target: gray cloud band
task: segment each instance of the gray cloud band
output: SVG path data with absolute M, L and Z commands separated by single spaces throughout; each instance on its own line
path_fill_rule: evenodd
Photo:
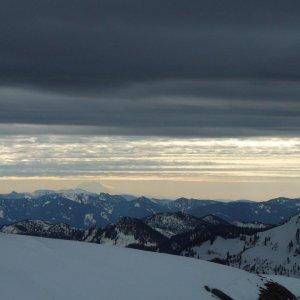
M 263 1 L 225 1 L 160 1 L 129 1 L 126 5 L 120 1 L 53 1 L 49 2 L 32 0 L 21 3 L 15 0 L 1 2 L 0 21 L 1 38 L 0 51 L 0 123 L 5 124 L 37 124 L 52 125 L 52 132 L 65 126 L 72 126 L 71 133 L 111 134 L 224 136 L 229 135 L 298 135 L 300 127 L 300 84 L 300 56 L 299 23 L 300 5 L 298 1 Z M 12 126 L 9 131 L 13 132 L 16 127 Z
M 89 95 L 63 94 L 17 88 L 0 88 L 0 118 L 2 124 L 32 124 L 53 125 L 51 128 L 38 128 L 43 133 L 53 133 L 57 130 L 63 132 L 65 126 L 72 126 L 66 133 L 114 134 L 137 135 L 160 135 L 223 136 L 233 135 L 237 136 L 258 135 L 299 135 L 300 123 L 300 103 L 298 99 L 299 87 L 297 83 L 268 82 L 264 84 L 245 81 L 184 81 L 163 81 L 149 84 L 137 84 L 124 88 L 117 88 L 112 91 Z M 13 133 L 19 127 L 6 125 L 6 130 L 2 129 L 3 133 Z M 36 130 L 33 126 L 23 127 L 24 133 L 30 133 L 30 129 Z

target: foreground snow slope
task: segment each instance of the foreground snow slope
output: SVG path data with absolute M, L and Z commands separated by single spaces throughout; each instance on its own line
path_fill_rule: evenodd
M 193 299 L 198 300 L 217 299 L 203 287 L 207 285 L 211 288 L 218 288 L 234 299 L 258 299 L 259 288 L 263 286 L 266 280 L 256 275 L 237 269 L 204 261 L 181 257 L 101 245 L 69 241 L 23 236 L 0 234 L 0 283 L 1 299 L 18 299 L 29 300 L 40 299 L 98 299 L 151 300 L 155 299 L 170 300 Z M 293 282 L 293 292 L 300 295 L 300 280 L 299 287 Z
M 265 231 L 256 234 L 252 236 L 241 235 L 235 238 L 224 238 L 219 236 L 215 240 L 206 242 L 191 248 L 194 257 L 207 260 L 219 259 L 225 261 L 226 264 L 256 273 L 265 274 L 273 274 L 290 276 L 295 277 L 300 277 L 300 213 L 295 216 L 291 217 L 288 221 L 281 225 Z

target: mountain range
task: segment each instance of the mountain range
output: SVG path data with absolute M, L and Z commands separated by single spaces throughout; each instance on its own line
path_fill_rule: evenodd
M 105 193 L 95 194 L 78 189 L 73 190 L 53 191 L 46 190 L 38 191 L 32 193 L 19 193 L 13 192 L 9 194 L 0 195 L 0 225 L 6 225 L 26 219 L 37 220 L 59 223 L 64 223 L 77 228 L 86 229 L 92 227 L 104 227 L 109 224 L 117 222 L 122 217 L 128 217 L 142 219 L 160 213 L 169 213 L 180 212 L 199 218 L 211 214 L 215 215 L 228 222 L 248 226 L 267 226 L 264 224 L 277 224 L 283 222 L 296 213 L 300 211 L 300 198 L 294 199 L 282 198 L 278 198 L 262 202 L 240 201 L 224 202 L 212 200 L 205 200 L 181 198 L 174 200 L 164 200 L 145 197 L 131 197 L 119 195 L 112 195 Z

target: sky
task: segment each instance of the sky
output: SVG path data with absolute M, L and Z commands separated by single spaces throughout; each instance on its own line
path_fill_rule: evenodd
M 259 200 L 279 196 L 300 197 L 300 33 L 300 1 L 239 1 L 193 0 L 185 1 L 103 0 L 68 1 L 2 0 L 0 14 L 0 192 L 46 188 L 69 188 L 78 186 L 101 191 L 150 195 L 175 198 L 180 196 L 219 199 L 248 199 Z

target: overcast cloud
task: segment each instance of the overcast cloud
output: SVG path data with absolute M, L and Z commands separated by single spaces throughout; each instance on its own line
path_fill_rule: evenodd
M 300 1 L 203 1 L 199 0 L 183 1 L 103 0 L 68 1 L 2 0 L 0 14 L 0 29 L 1 33 L 0 54 L 0 131 L 5 133 L 32 132 L 146 135 L 207 136 L 300 135 Z

